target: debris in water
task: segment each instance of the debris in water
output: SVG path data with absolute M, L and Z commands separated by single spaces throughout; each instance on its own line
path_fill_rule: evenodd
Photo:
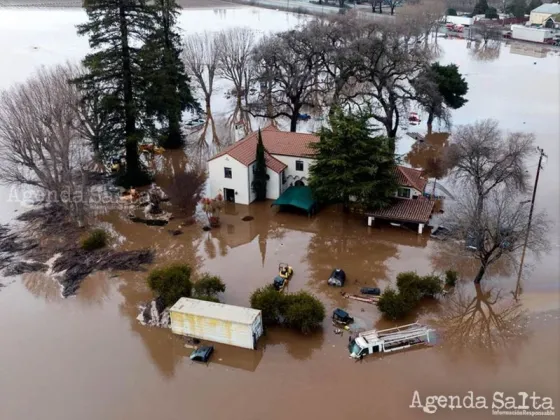
M 176 230 L 168 230 L 169 233 L 173 236 L 177 236 L 183 234 L 183 231 L 179 229 L 174 229 Z
M 140 309 L 141 311 L 137 318 L 142 325 L 146 325 L 159 327 L 164 328 L 170 328 L 170 316 L 169 309 L 164 307 L 163 300 L 159 297 L 152 300 L 145 305 L 141 306 Z
M 254 217 L 252 216 L 244 216 L 242 219 L 242 221 L 250 221 L 254 220 Z

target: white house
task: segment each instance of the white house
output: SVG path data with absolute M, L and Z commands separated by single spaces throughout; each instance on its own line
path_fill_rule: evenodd
M 556 3 L 547 3 L 540 6 L 534 9 L 530 13 L 530 21 L 531 25 L 544 25 L 549 18 L 555 16 L 560 15 L 560 4 Z M 557 22 L 560 20 L 556 18 L 555 21 Z
M 266 156 L 267 173 L 269 177 L 267 184 L 267 199 L 276 199 L 289 187 L 293 185 L 308 185 L 309 167 L 313 161 L 312 157 L 313 151 L 309 144 L 320 141 L 318 137 L 312 134 L 285 132 L 278 130 L 273 124 L 261 130 L 264 147 L 266 151 Z M 252 189 L 253 174 L 255 163 L 258 132 L 253 132 L 243 139 L 230 146 L 209 160 L 209 181 L 210 193 L 213 197 L 222 191 L 225 200 L 242 204 L 248 204 L 254 201 L 256 197 Z
M 314 162 L 311 144 L 320 141 L 316 135 L 279 131 L 275 126 L 271 125 L 261 130 L 265 151 L 268 179 L 267 186 L 267 199 L 276 200 L 289 186 L 308 185 L 309 167 Z M 221 192 L 227 201 L 243 204 L 248 204 L 255 200 L 255 195 L 251 188 L 255 166 L 258 132 L 253 132 L 243 139 L 227 148 L 209 160 L 209 174 L 210 194 L 214 196 Z M 423 196 L 428 179 L 424 178 L 421 170 L 397 165 L 395 170 L 398 186 L 393 204 L 386 208 L 366 214 L 370 227 L 376 219 L 402 223 L 418 224 L 418 232 L 422 233 L 424 226 L 428 223 L 434 208 L 434 203 Z

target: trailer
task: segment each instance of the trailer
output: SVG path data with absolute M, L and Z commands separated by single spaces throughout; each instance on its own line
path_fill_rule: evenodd
M 522 25 L 512 25 L 511 28 L 512 35 L 510 36 L 514 39 L 518 40 L 534 42 L 539 43 L 549 43 L 554 37 L 554 31 L 549 29 L 543 28 L 535 28 Z
M 171 328 L 173 333 L 194 338 L 251 349 L 256 349 L 257 342 L 263 333 L 262 312 L 258 310 L 236 306 L 187 298 L 181 298 L 170 308 Z
M 381 330 L 372 330 L 361 333 L 349 343 L 348 347 L 351 357 L 355 359 L 361 359 L 366 355 L 376 353 L 389 352 L 406 349 L 416 345 L 428 344 L 432 341 L 430 335 L 435 331 L 424 325 L 417 323 L 413 323 L 397 327 Z
M 450 24 L 466 26 L 470 26 L 473 25 L 476 20 L 475 18 L 466 16 L 452 16 L 448 15 L 447 17 L 446 15 L 446 23 Z

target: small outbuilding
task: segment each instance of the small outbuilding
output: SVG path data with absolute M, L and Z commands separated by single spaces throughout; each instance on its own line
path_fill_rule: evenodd
M 374 220 L 377 219 L 398 223 L 409 223 L 418 225 L 418 234 L 422 234 L 424 227 L 429 221 L 435 206 L 435 202 L 424 198 L 410 199 L 395 198 L 389 207 L 366 213 L 368 226 L 373 226 Z

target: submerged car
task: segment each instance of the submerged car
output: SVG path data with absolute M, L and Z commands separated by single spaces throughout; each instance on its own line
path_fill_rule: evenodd
M 354 322 L 354 319 L 345 311 L 339 308 L 338 308 L 333 311 L 332 317 L 333 321 L 340 324 L 347 325 Z
M 336 268 L 338 269 L 334 269 L 330 276 L 328 280 L 328 285 L 339 287 L 341 287 L 344 285 L 346 278 L 345 272 L 341 269 Z
M 214 346 L 202 346 L 192 352 L 189 358 L 193 361 L 207 363 L 211 356 L 214 350 Z
M 381 290 L 379 288 L 373 287 L 363 287 L 360 289 L 360 293 L 363 294 L 369 295 L 378 296 L 381 294 Z

